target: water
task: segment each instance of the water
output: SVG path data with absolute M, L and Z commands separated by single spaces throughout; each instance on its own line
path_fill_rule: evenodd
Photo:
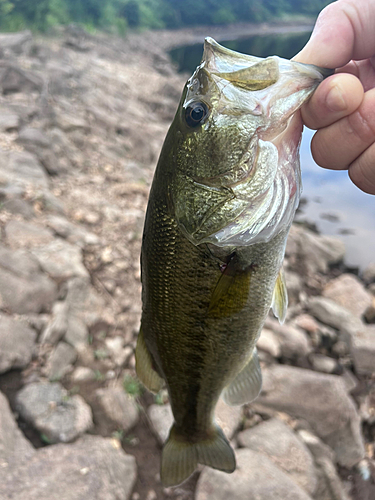
M 310 144 L 314 131 L 305 128 L 301 146 L 301 163 L 303 186 L 303 201 L 296 219 L 314 224 L 320 233 L 338 237 L 343 240 L 346 246 L 346 264 L 351 267 L 365 268 L 369 263 L 375 261 L 375 196 L 364 193 L 351 183 L 347 171 L 332 171 L 323 169 L 317 166 L 311 155 Z M 278 55 L 285 58 L 291 58 L 303 47 L 309 37 L 309 33 L 255 36 L 244 39 L 228 41 L 220 41 L 221 44 L 231 49 L 261 57 L 266 57 L 270 55 Z M 202 56 L 202 44 L 177 48 L 171 51 L 171 56 L 178 65 L 179 71 L 191 74 L 199 63 Z

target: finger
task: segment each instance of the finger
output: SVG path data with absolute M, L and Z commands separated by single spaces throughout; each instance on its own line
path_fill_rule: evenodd
M 375 8 L 375 2 L 367 0 L 340 0 L 327 6 L 319 15 L 311 37 L 307 44 L 293 60 L 330 68 L 342 67 L 352 59 L 367 59 L 375 54 L 375 32 L 374 28 Z
M 304 123 L 309 128 L 316 129 L 326 127 L 346 116 L 354 112 L 362 102 L 364 93 L 363 88 L 359 80 L 354 76 L 350 74 L 338 74 L 328 78 L 321 83 L 311 98 L 301 110 Z
M 375 114 L 373 111 L 375 108 L 375 88 L 364 94 L 363 102 L 355 112 L 344 118 L 325 128 L 320 129 L 314 136 L 311 145 L 311 150 L 314 158 L 317 164 L 325 168 L 336 169 L 346 169 L 370 146 L 375 142 Z
M 337 70 L 338 73 L 349 73 L 356 76 L 361 82 L 365 91 L 375 88 L 375 57 L 360 61 L 352 61 L 343 67 Z
M 363 191 L 369 194 L 375 194 L 375 144 L 372 144 L 369 148 L 352 163 L 349 168 L 349 176 L 354 184 L 358 187 Z

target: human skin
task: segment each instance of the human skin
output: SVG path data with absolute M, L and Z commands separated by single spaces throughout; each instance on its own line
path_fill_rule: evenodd
M 353 183 L 366 193 L 375 194 L 375 0 L 338 0 L 325 8 L 318 17 L 312 36 L 302 51 L 295 56 L 294 60 L 329 68 L 337 68 L 336 73 L 322 82 L 310 100 L 302 109 L 302 117 L 306 126 L 317 130 L 312 140 L 311 149 L 316 163 L 322 167 L 337 170 L 348 170 L 349 176 Z

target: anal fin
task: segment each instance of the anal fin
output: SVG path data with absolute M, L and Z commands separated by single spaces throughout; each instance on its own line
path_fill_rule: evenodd
M 164 381 L 154 369 L 152 365 L 152 358 L 145 343 L 142 329 L 141 327 L 138 337 L 135 354 L 136 366 L 136 372 L 138 377 L 148 390 L 155 393 L 159 392 L 162 388 L 164 384 Z
M 262 376 L 258 358 L 257 349 L 254 347 L 250 360 L 240 373 L 236 377 L 222 392 L 222 397 L 225 403 L 232 406 L 241 405 L 253 401 L 260 393 L 262 386 Z
M 273 293 L 272 304 L 271 306 L 274 314 L 279 320 L 280 323 L 283 324 L 286 316 L 288 303 L 288 296 L 287 291 L 283 269 L 281 268 L 278 275 Z

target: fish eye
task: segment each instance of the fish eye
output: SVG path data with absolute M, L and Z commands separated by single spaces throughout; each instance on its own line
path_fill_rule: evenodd
M 189 127 L 196 127 L 201 124 L 205 120 L 209 113 L 209 110 L 207 106 L 204 102 L 193 102 L 186 108 L 185 113 L 185 118 L 186 122 Z

